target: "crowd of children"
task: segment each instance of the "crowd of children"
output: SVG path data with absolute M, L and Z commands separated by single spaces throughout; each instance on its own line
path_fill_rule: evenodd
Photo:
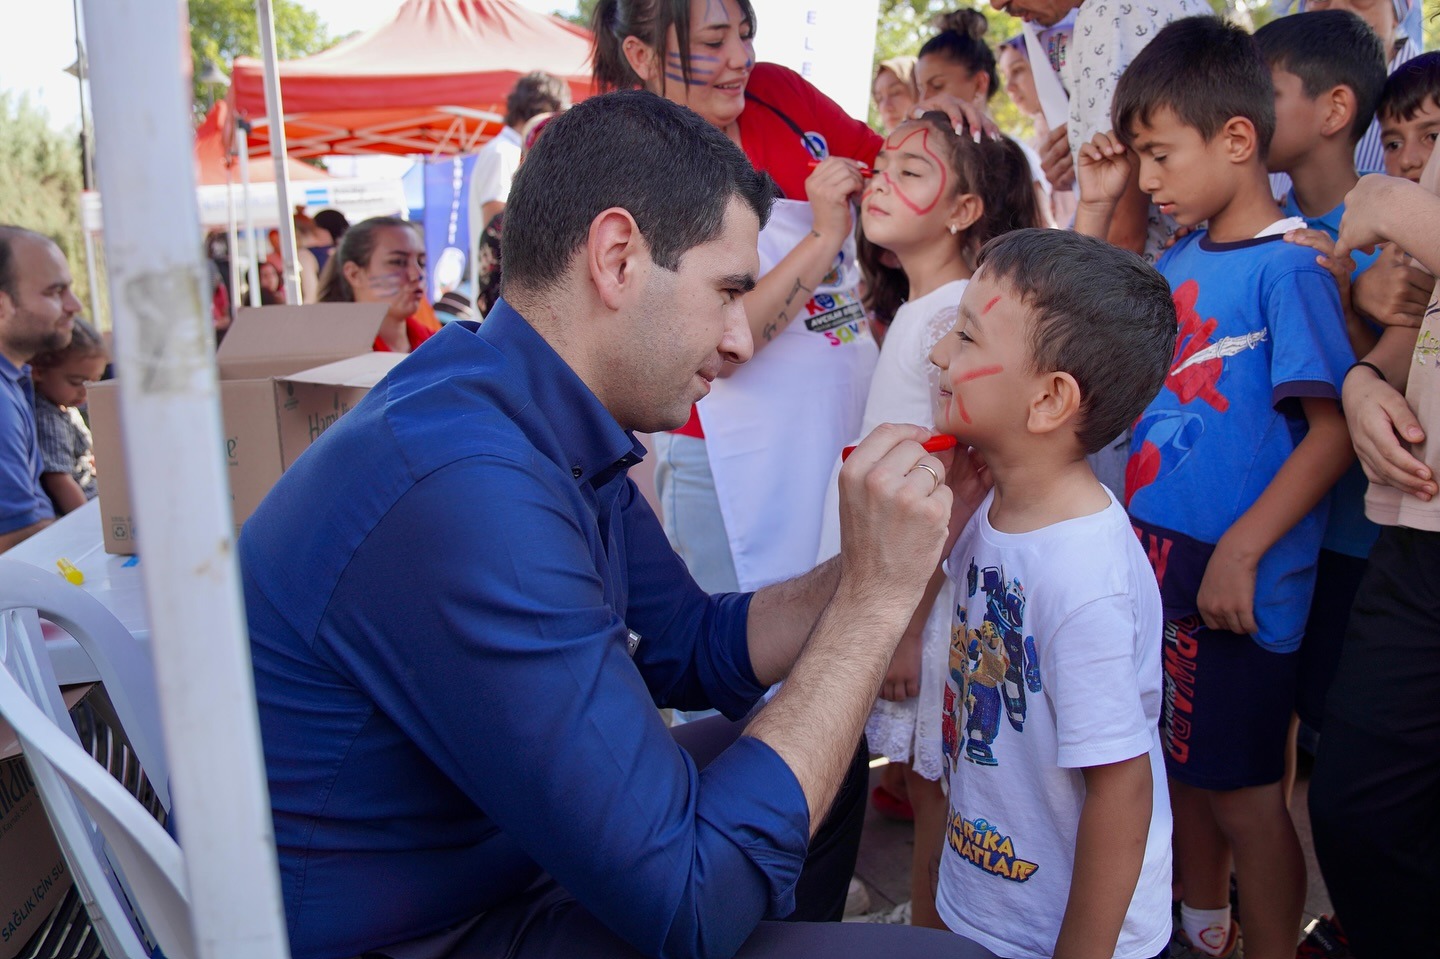
M 896 311 L 867 404 L 866 428 L 888 419 L 929 425 L 983 456 L 994 489 L 956 539 L 900 647 L 868 730 L 879 750 L 905 763 L 916 826 L 913 922 L 946 926 L 999 956 L 1294 957 L 1306 894 L 1305 864 L 1290 809 L 1296 735 L 1317 758 L 1310 796 L 1316 853 L 1337 914 L 1313 924 L 1299 956 L 1382 957 L 1430 954 L 1426 905 L 1440 889 L 1440 777 L 1432 696 L 1440 673 L 1440 582 L 1435 582 L 1438 446 L 1424 441 L 1440 413 L 1434 270 L 1440 269 L 1440 164 L 1430 162 L 1440 127 L 1440 52 L 1402 60 L 1348 4 L 1317 4 L 1251 32 L 1212 16 L 1185 17 L 1161 29 L 1118 76 L 1109 130 L 1080 146 L 1073 231 L 1032 229 L 1036 216 L 992 211 L 1025 191 L 1023 167 L 1008 189 L 968 171 L 962 148 L 926 118 L 893 129 L 860 206 L 870 306 Z M 1135 185 L 1182 230 L 1153 268 L 1105 243 L 1117 206 Z M 1122 489 L 1102 486 L 1085 458 L 1134 425 Z M 1357 167 L 1357 146 L 1377 126 L 1386 176 Z M 944 768 L 933 781 L 936 720 Z M 913 354 L 932 345 L 929 368 Z

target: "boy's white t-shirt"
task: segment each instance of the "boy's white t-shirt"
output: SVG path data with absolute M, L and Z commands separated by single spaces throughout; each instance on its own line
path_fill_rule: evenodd
M 1114 955 L 1118 959 L 1149 959 L 1163 950 L 1171 933 L 1171 819 L 1158 727 L 1161 705 L 1162 613 L 1156 578 L 1123 509 L 1115 499 L 1103 511 L 1022 534 L 999 533 L 989 523 L 993 491 L 968 523 L 945 566 L 955 586 L 955 608 L 945 692 L 943 726 L 949 805 L 937 896 L 938 913 L 950 928 L 1000 955 L 1021 959 L 1052 956 L 1069 895 L 1079 820 L 1085 798 L 1084 768 L 1149 755 L 1153 784 L 1153 807 L 1142 870 Z

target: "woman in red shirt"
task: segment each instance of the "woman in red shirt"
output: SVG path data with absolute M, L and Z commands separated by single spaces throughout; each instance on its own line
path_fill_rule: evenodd
M 422 239 L 413 224 L 397 217 L 375 217 L 353 225 L 345 234 L 327 263 L 320 279 L 319 302 L 386 303 L 389 307 L 372 347 L 376 351 L 411 352 L 435 332 L 439 325 L 428 323 L 418 315 L 425 300 L 426 256 Z

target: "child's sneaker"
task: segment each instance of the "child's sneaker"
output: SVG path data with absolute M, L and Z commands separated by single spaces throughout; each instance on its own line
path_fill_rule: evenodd
M 1193 945 L 1186 934 L 1177 927 L 1172 937 L 1168 953 L 1169 959 L 1216 959 L 1212 954 Z M 1225 948 L 1219 955 L 1219 959 L 1244 959 L 1243 941 L 1239 925 L 1232 921 Z
M 1306 926 L 1304 939 L 1297 948 L 1296 959 L 1353 959 L 1354 955 L 1349 947 L 1348 941 L 1338 923 L 1332 917 L 1321 916 Z

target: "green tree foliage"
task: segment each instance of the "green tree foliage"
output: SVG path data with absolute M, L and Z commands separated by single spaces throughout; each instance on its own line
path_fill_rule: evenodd
M 568 14 L 556 11 L 555 15 L 581 26 L 589 27 L 591 16 L 598 0 L 577 0 L 578 13 Z
M 65 253 L 75 282 L 75 291 L 89 315 L 91 299 L 86 272 L 80 214 L 82 179 L 78 131 L 57 132 L 50 127 L 46 112 L 24 96 L 0 90 L 0 223 L 22 226 L 55 239 Z
M 260 56 L 261 52 L 255 0 L 189 0 L 190 39 L 195 75 L 199 75 L 210 61 L 227 71 L 236 56 Z M 335 42 L 318 15 L 293 0 L 272 0 L 278 58 L 283 59 L 297 58 L 323 50 Z M 202 117 L 225 91 L 220 88 L 204 85 L 196 82 L 193 89 L 196 117 Z

